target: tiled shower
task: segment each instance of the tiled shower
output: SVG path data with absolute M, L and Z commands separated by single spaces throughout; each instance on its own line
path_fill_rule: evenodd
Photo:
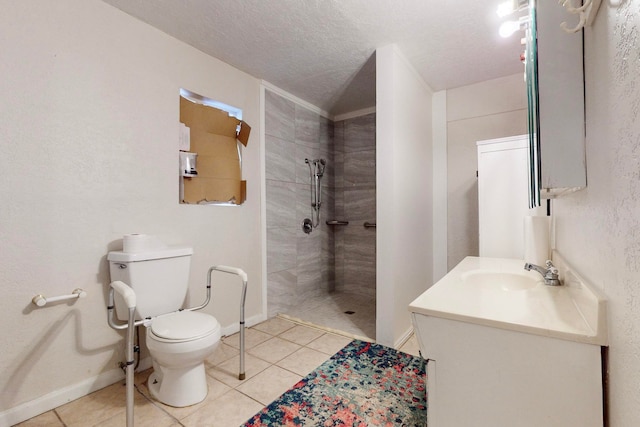
M 321 325 L 375 338 L 375 299 L 376 285 L 375 262 L 376 229 L 372 226 L 376 221 L 375 146 L 375 113 L 334 122 L 275 93 L 266 90 L 265 108 L 266 160 L 267 278 L 269 316 L 283 314 Z M 322 182 L 322 203 L 319 225 L 309 235 L 302 231 L 303 220 L 311 217 L 310 174 L 305 159 L 325 159 L 326 167 Z M 349 221 L 349 225 L 326 225 L 327 220 Z

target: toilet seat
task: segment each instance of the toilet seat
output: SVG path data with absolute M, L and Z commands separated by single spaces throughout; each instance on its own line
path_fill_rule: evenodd
M 215 333 L 220 330 L 220 325 L 216 318 L 208 314 L 189 311 L 180 311 L 155 318 L 150 325 L 149 329 L 154 339 L 163 342 L 184 342 L 197 340 Z

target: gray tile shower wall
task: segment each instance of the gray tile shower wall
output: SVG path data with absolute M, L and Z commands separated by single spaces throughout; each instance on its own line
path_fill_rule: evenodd
M 376 114 L 372 113 L 367 115 L 354 118 L 335 123 L 335 131 L 342 143 L 342 150 L 335 151 L 342 158 L 335 163 L 341 163 L 341 173 L 336 185 L 336 200 L 341 199 L 336 205 L 336 210 L 340 212 L 345 220 L 349 221 L 349 226 L 344 228 L 335 236 L 336 244 L 336 265 L 341 267 L 336 269 L 338 287 L 347 292 L 375 297 L 376 287 L 376 228 L 364 228 L 364 222 L 376 223 Z
M 286 312 L 290 308 L 301 304 L 306 298 L 323 294 L 337 289 L 375 297 L 375 229 L 366 229 L 361 225 L 366 221 L 375 222 L 375 114 L 334 123 L 320 115 L 267 90 L 265 102 L 265 127 L 266 191 L 268 310 L 270 316 Z M 322 204 L 320 224 L 311 234 L 305 234 L 301 227 L 303 219 L 312 217 L 309 168 L 304 159 L 324 158 L 327 163 L 322 181 Z M 349 227 L 332 227 L 325 224 L 327 219 L 345 219 L 350 221 Z

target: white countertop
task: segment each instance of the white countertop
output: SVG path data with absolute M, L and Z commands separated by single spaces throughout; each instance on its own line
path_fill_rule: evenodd
M 561 271 L 562 286 L 549 286 L 545 285 L 540 274 L 532 271 L 528 272 L 524 270 L 524 261 L 515 259 L 467 257 L 439 281 L 412 302 L 408 308 L 413 313 L 461 321 L 504 329 L 574 341 L 608 346 L 606 322 L 606 300 L 593 288 L 588 285 L 562 260 L 557 261 L 554 254 L 554 261 Z M 504 272 L 521 275 L 528 275 L 539 282 L 532 288 L 524 290 L 504 290 L 499 287 L 471 286 L 463 281 L 464 274 L 472 271 Z

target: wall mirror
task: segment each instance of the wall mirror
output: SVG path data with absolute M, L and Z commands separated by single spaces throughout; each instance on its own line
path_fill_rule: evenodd
M 565 193 L 586 187 L 586 181 L 583 48 L 582 31 L 571 33 L 564 32 L 562 24 L 566 18 L 564 9 L 553 2 L 529 0 L 526 9 L 528 16 L 522 21 L 527 22 L 525 29 L 526 50 L 524 54 L 525 74 L 528 102 L 529 163 L 530 167 L 529 186 L 530 208 L 540 206 L 541 199 L 557 197 Z

